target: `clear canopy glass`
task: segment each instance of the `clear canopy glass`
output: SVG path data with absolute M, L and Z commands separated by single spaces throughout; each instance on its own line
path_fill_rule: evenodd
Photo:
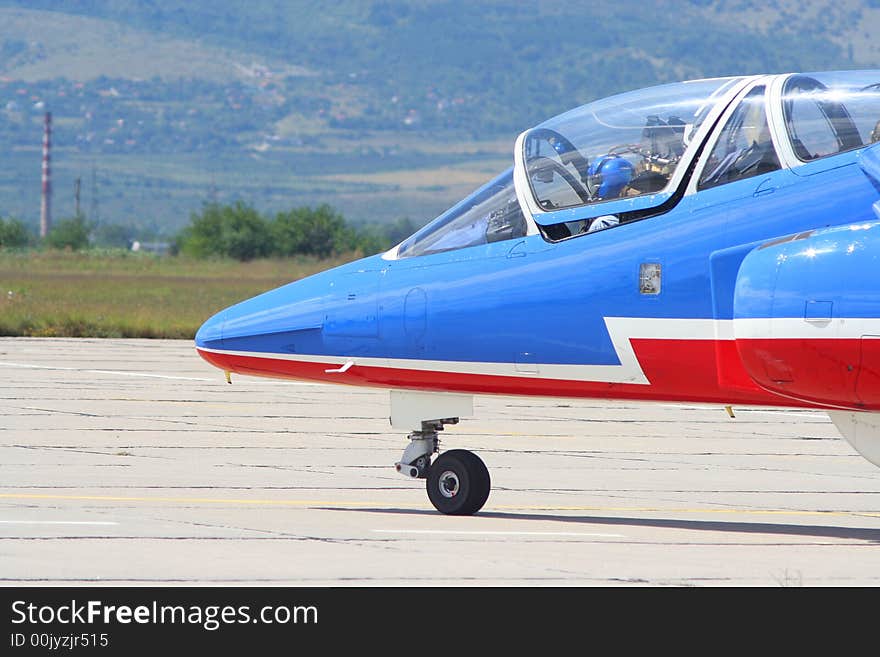
M 876 71 L 847 71 L 794 75 L 786 81 L 783 91 L 783 110 L 787 130 L 796 155 L 801 161 L 809 161 L 847 151 L 880 141 L 880 73 Z
M 526 222 L 517 199 L 513 181 L 513 169 L 510 168 L 449 209 L 401 244 L 397 257 L 411 257 L 441 252 L 520 237 L 526 234 Z
M 713 107 L 740 78 L 716 78 L 662 85 L 610 97 L 587 104 L 546 121 L 527 133 L 523 140 L 523 158 L 531 191 L 538 206 L 548 211 L 659 192 L 667 187 L 698 129 Z

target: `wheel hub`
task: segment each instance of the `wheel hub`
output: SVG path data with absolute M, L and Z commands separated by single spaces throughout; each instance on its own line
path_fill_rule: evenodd
M 459 480 L 457 474 L 452 471 L 445 471 L 439 478 L 438 484 L 440 492 L 445 498 L 453 498 L 458 494 L 460 486 Z

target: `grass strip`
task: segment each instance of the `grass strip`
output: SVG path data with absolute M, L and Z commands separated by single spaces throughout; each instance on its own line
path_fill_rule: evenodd
M 199 326 L 210 316 L 225 307 L 265 291 L 350 260 L 354 254 L 325 261 L 313 258 L 273 259 L 243 263 L 232 260 L 198 260 L 177 256 L 160 256 L 122 251 L 93 251 L 77 253 L 58 251 L 0 251 L 0 336 L 152 338 L 192 339 Z

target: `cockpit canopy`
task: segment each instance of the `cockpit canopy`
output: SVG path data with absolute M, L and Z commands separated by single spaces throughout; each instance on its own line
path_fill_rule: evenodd
M 787 167 L 792 169 L 880 141 L 880 84 L 877 71 L 842 71 L 811 74 L 717 78 L 660 85 L 597 100 L 557 116 L 521 134 L 514 152 L 514 166 L 484 185 L 398 246 L 388 257 L 409 258 L 515 239 L 540 231 L 547 240 L 556 241 L 661 214 L 674 207 L 687 192 L 690 173 L 696 182 L 691 188 L 695 193 Z
M 782 92 L 782 103 L 784 120 L 794 153 L 799 161 L 807 162 L 855 149 L 880 141 L 880 87 L 877 71 L 844 71 L 793 75 L 786 80 Z
M 523 158 L 530 189 L 537 206 L 544 211 L 572 208 L 614 199 L 632 197 L 659 192 L 667 187 L 675 173 L 691 140 L 718 101 L 740 78 L 722 78 L 662 85 L 618 95 L 587 104 L 546 121 L 525 134 L 522 140 Z
M 742 78 L 720 78 L 663 85 L 622 94 L 590 103 L 550 119 L 526 133 L 523 142 L 523 154 L 531 192 L 542 211 L 572 208 L 617 198 L 645 195 L 666 189 L 692 138 L 720 99 Z M 405 258 L 458 249 L 526 235 L 526 223 L 518 202 L 513 169 L 508 169 L 433 221 L 398 247 L 396 257 Z

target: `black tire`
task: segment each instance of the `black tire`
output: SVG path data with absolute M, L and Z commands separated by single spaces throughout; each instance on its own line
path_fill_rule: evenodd
M 449 515 L 472 515 L 481 509 L 488 498 L 491 487 L 489 472 L 482 460 L 474 454 L 465 450 L 450 450 L 440 455 L 429 468 L 426 485 L 428 496 L 435 508 L 442 513 Z

